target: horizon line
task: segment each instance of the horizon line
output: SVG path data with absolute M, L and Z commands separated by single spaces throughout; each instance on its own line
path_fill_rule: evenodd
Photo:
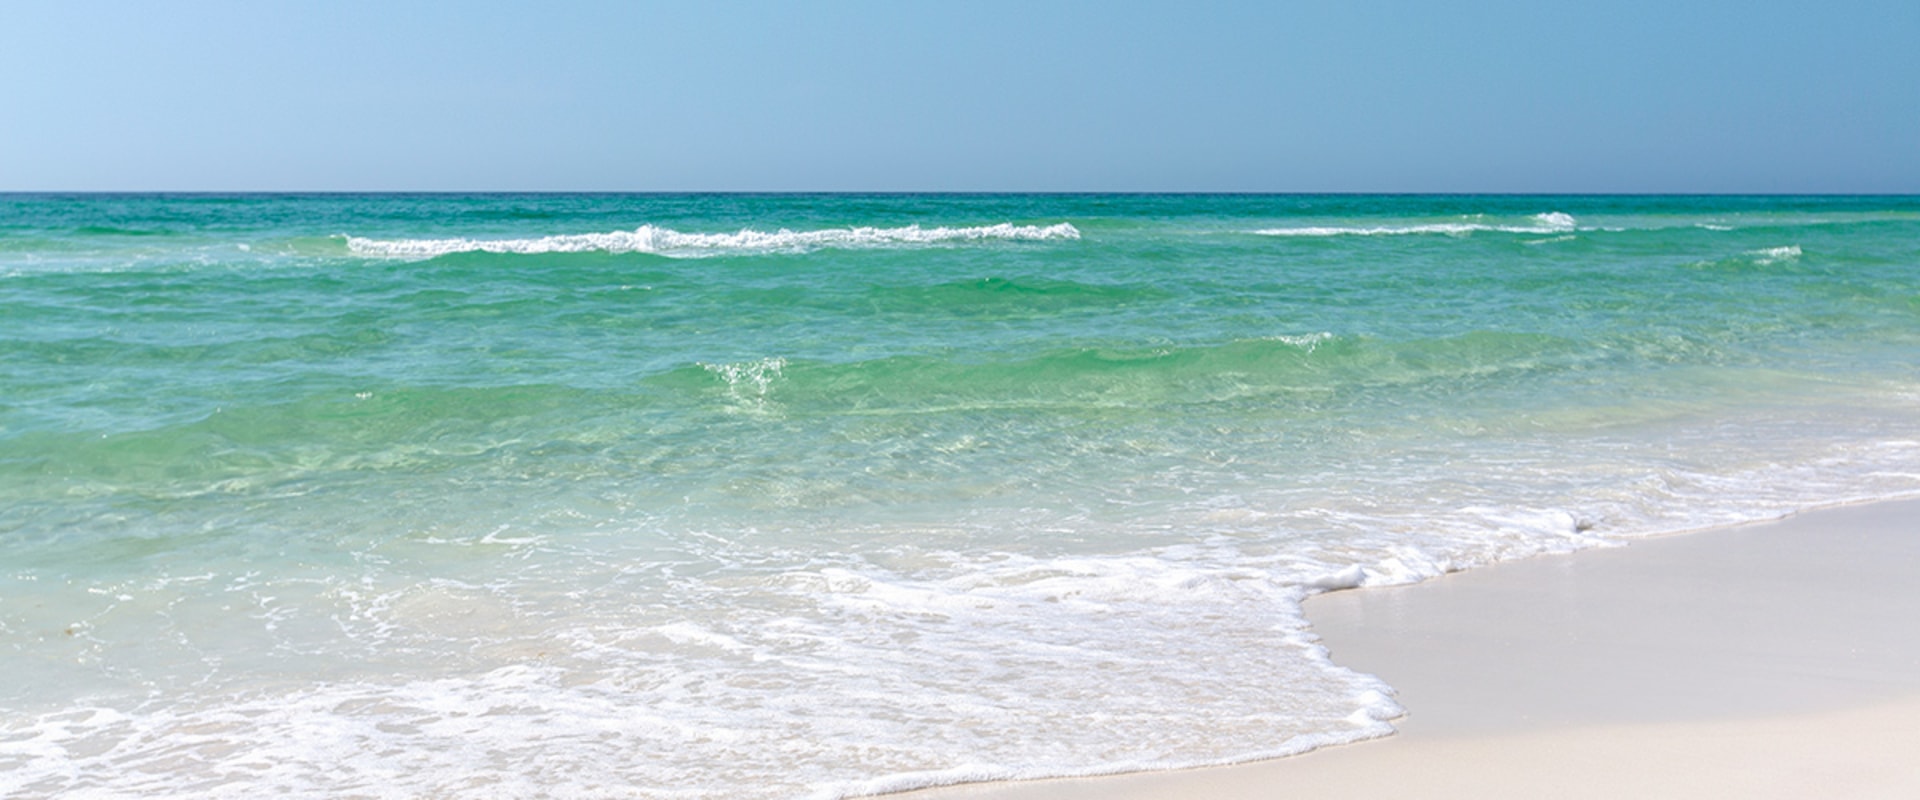
M 1879 197 L 1920 197 L 1920 190 L 1895 192 L 1779 191 L 1361 191 L 1108 190 L 646 190 L 454 189 L 390 189 L 350 190 L 262 189 L 216 190 L 135 189 L 27 190 L 0 189 L 0 197 L 27 196 L 309 196 L 425 195 L 654 196 L 818 196 L 823 195 L 868 196 L 1158 196 L 1336 197 L 1345 196 L 1402 197 Z

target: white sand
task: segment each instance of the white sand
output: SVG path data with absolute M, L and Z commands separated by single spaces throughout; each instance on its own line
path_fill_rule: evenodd
M 1310 600 L 1307 612 L 1338 662 L 1383 676 L 1409 711 L 1390 738 L 1241 766 L 1097 778 L 962 786 L 913 794 L 926 800 L 1148 798 L 1920 797 L 1920 500 L 1833 508 L 1770 523 L 1637 542 L 1628 547 L 1538 558 L 1461 573 L 1412 587 L 1339 592 Z

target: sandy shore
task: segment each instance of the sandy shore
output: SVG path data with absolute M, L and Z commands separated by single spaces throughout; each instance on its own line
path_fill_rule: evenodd
M 1415 586 L 1340 592 L 1311 599 L 1308 613 L 1336 661 L 1385 678 L 1409 712 L 1392 737 L 1275 760 L 1228 767 L 1096 778 L 973 785 L 901 795 L 926 800 L 1055 800 L 1086 798 L 1920 797 L 1920 591 L 1920 499 L 1826 509 L 1775 522 L 1635 542 L 1630 546 L 1531 559 L 1461 573 Z

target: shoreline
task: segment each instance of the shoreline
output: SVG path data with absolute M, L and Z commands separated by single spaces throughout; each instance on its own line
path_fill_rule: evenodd
M 1783 518 L 1627 540 L 1623 546 L 1537 556 L 1473 569 L 1410 585 L 1336 591 L 1309 598 L 1306 613 L 1335 663 L 1385 679 L 1406 711 L 1391 736 L 1281 758 L 1183 770 L 935 787 L 892 796 L 921 800 L 1065 800 L 1081 798 L 1182 798 L 1375 797 L 1417 788 L 1425 797 L 1628 796 L 1920 796 L 1920 768 L 1907 764 L 1920 739 L 1920 638 L 1902 635 L 1920 609 L 1920 499 L 1912 497 L 1819 507 Z

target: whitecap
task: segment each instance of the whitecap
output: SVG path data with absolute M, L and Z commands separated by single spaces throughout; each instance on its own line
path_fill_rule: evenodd
M 1277 335 L 1262 338 L 1269 341 L 1277 341 L 1301 349 L 1309 353 L 1313 352 L 1319 345 L 1335 338 L 1334 334 L 1327 332 L 1319 332 L 1310 334 L 1296 335 Z
M 1764 266 L 1787 261 L 1794 261 L 1801 257 L 1803 253 L 1800 247 L 1796 245 L 1768 248 L 1748 252 L 1744 255 L 1752 257 L 1755 264 Z
M 1068 222 L 1043 226 L 1002 223 L 984 226 L 923 228 L 917 224 L 893 228 L 853 227 L 798 231 L 783 229 L 771 232 L 745 229 L 732 233 L 689 233 L 645 224 L 632 231 L 557 235 L 515 239 L 373 239 L 346 235 L 347 247 L 354 255 L 375 258 L 421 259 L 462 252 L 529 254 L 592 252 L 619 253 L 645 253 L 682 257 L 779 252 L 803 252 L 826 248 L 890 247 L 987 241 L 1030 241 L 1079 239 L 1081 233 Z
M 1404 225 L 1362 226 L 1315 226 L 1261 229 L 1251 232 L 1257 235 L 1301 237 L 1366 236 L 1429 234 L 1466 235 L 1476 232 L 1495 232 L 1544 234 L 1563 233 L 1576 230 L 1577 222 L 1573 216 L 1557 211 L 1533 215 L 1530 225 L 1493 224 L 1482 222 L 1441 222 Z

